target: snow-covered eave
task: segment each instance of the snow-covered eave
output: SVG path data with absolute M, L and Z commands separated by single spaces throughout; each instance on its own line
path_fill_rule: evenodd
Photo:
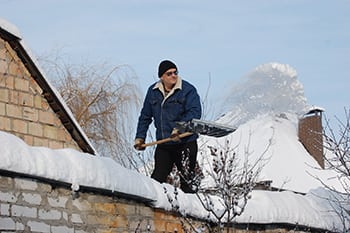
M 21 37 L 21 35 L 17 27 L 14 25 L 1 18 L 0 19 L 0 30 L 6 33 L 10 34 L 18 39 L 22 38 Z
M 112 196 L 122 198 L 124 198 L 128 200 L 133 200 L 150 205 L 154 200 L 146 196 L 136 195 L 129 193 L 122 192 L 103 188 L 95 187 L 87 185 L 79 185 L 79 189 L 78 190 L 74 190 L 75 185 L 71 183 L 65 181 L 47 178 L 27 173 L 23 173 L 9 170 L 0 169 L 0 176 L 15 177 L 19 177 L 29 179 L 31 179 L 43 182 L 54 185 L 56 187 L 63 187 L 67 189 L 72 189 L 72 195 L 79 195 L 79 192 L 90 192 L 99 193 L 103 195 Z
M 76 120 L 74 116 L 69 108 L 66 104 L 63 99 L 58 92 L 50 83 L 46 77 L 38 62 L 36 58 L 31 51 L 25 44 L 17 27 L 3 19 L 0 18 L 0 35 L 6 39 L 7 41 L 16 52 L 19 57 L 43 91 L 43 95 L 48 101 L 51 107 L 58 116 L 67 130 L 72 136 L 82 150 L 85 152 L 93 154 L 97 154 L 97 153 L 92 144 Z

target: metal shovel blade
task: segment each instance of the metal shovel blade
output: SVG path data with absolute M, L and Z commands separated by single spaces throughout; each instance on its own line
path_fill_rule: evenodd
M 230 126 L 224 125 L 214 122 L 196 119 L 192 119 L 191 121 L 187 122 L 177 122 L 177 128 L 182 132 L 190 132 L 208 136 L 219 137 L 225 136 L 235 131 L 237 129 Z

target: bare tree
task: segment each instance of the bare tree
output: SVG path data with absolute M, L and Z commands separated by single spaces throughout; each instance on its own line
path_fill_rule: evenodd
M 330 128 L 330 121 L 326 119 L 326 126 L 323 133 L 324 137 L 324 144 L 326 151 L 332 152 L 324 155 L 325 163 L 325 168 L 333 170 L 338 174 L 337 178 L 340 184 L 344 191 L 340 191 L 322 182 L 325 187 L 330 191 L 331 196 L 328 198 L 334 210 L 337 214 L 341 220 L 343 224 L 343 229 L 340 231 L 350 232 L 350 110 L 345 108 L 344 110 L 345 114 L 345 121 L 340 120 L 337 116 L 336 119 L 338 124 L 338 128 L 336 132 L 331 126 Z
M 186 168 L 189 164 L 185 152 L 183 160 L 183 174 L 179 172 L 175 166 L 170 175 L 170 180 L 174 186 L 175 191 L 173 196 L 166 191 L 169 202 L 174 210 L 178 212 L 179 206 L 179 200 L 177 200 L 177 189 L 180 183 L 178 179 L 184 179 L 196 191 L 196 195 L 201 204 L 208 213 L 208 222 L 200 227 L 192 225 L 191 220 L 184 215 L 183 218 L 189 226 L 186 232 L 202 232 L 203 226 L 210 232 L 224 232 L 225 228 L 229 232 L 228 226 L 233 223 L 234 219 L 243 213 L 250 197 L 252 191 L 257 183 L 260 172 L 268 160 L 265 156 L 271 145 L 271 139 L 265 149 L 257 159 L 252 160 L 248 144 L 243 155 L 238 153 L 238 144 L 234 148 L 228 139 L 223 147 L 217 146 L 218 147 L 208 146 L 211 158 L 210 169 L 204 171 L 197 165 L 194 173 L 188 173 Z M 205 176 L 211 180 L 203 185 L 201 182 Z M 243 160 L 238 158 L 244 158 Z
M 141 102 L 140 97 L 140 91 L 137 84 L 137 77 L 131 68 L 126 65 L 120 65 L 112 67 L 106 64 L 98 65 L 87 65 L 81 64 L 77 65 L 67 64 L 61 59 L 57 58 L 55 60 L 41 59 L 46 71 L 78 122 L 100 155 L 106 156 L 112 158 L 125 167 L 133 169 L 138 169 L 149 163 L 150 157 L 145 153 L 136 153 L 132 146 L 137 114 Z

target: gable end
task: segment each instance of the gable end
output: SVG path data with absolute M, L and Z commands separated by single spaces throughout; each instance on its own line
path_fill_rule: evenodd
M 29 72 L 31 76 L 37 83 L 43 91 L 42 95 L 47 101 L 49 105 L 54 112 L 58 117 L 64 126 L 71 136 L 76 142 L 83 152 L 86 152 L 91 154 L 95 154 L 95 151 L 82 131 L 82 130 L 70 112 L 68 112 L 67 107 L 63 105 L 62 100 L 55 91 L 50 85 L 45 78 L 35 63 L 20 42 L 21 39 L 5 30 L 0 27 L 0 35 L 10 46 L 16 53 L 18 57 Z

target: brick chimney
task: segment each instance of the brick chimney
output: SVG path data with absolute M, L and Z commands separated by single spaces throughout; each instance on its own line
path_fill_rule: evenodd
M 299 139 L 305 148 L 309 153 L 318 163 L 320 167 L 324 169 L 323 144 L 322 127 L 322 114 L 323 110 L 319 108 L 313 108 L 304 115 L 299 119 L 298 133 Z

